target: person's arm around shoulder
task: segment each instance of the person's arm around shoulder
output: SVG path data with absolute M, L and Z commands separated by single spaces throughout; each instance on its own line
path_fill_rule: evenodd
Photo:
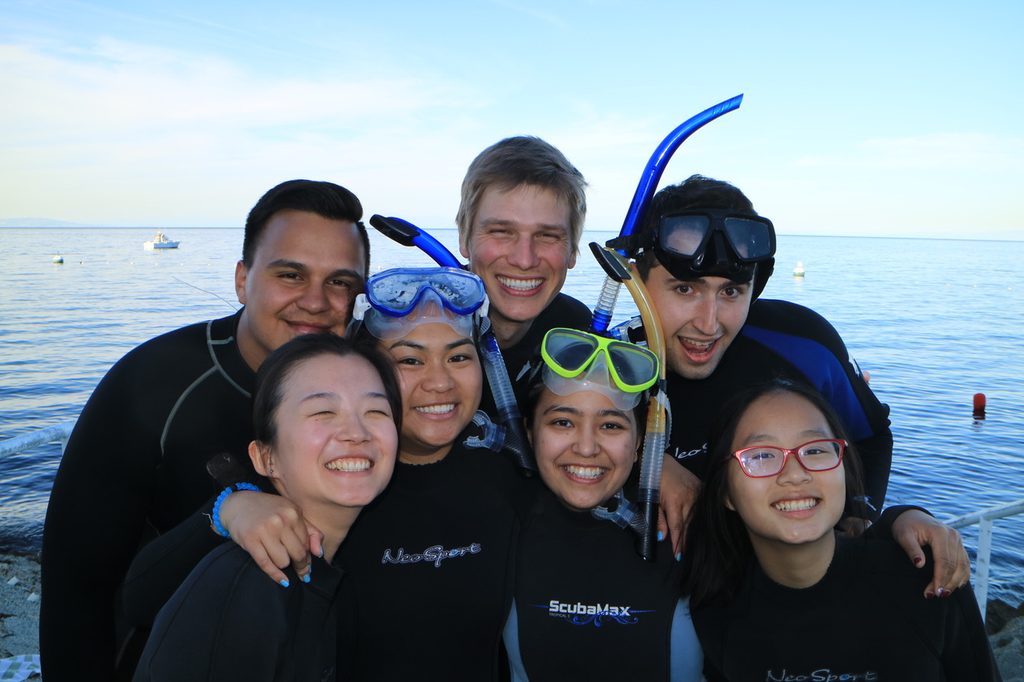
M 220 520 L 232 539 L 248 553 L 259 568 L 276 583 L 287 586 L 290 582 L 282 569 L 290 565 L 302 580 L 310 574 L 311 555 L 323 556 L 322 539 L 324 534 L 304 518 L 299 508 L 289 500 L 276 494 L 248 491 L 239 491 L 228 496 L 222 503 L 220 509 Z
M 895 506 L 886 509 L 877 522 L 866 531 L 868 536 L 889 536 L 903 549 L 911 563 L 919 569 L 926 569 L 925 545 L 930 548 L 933 557 L 932 579 L 924 589 L 924 598 L 946 597 L 968 584 L 970 573 L 970 561 L 958 531 L 938 521 L 921 507 Z
M 680 560 L 685 543 L 685 532 L 686 524 L 701 487 L 701 481 L 674 458 L 666 454 L 663 465 L 661 483 L 658 524 L 659 537 L 669 537 L 676 560 Z

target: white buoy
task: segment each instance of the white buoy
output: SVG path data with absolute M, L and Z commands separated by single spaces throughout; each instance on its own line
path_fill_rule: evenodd
M 805 270 L 804 265 L 802 261 L 797 261 L 797 262 L 793 270 L 793 277 L 805 277 Z
M 62 264 L 64 263 L 64 259 L 62 255 L 57 254 L 52 257 L 51 262 L 55 264 Z

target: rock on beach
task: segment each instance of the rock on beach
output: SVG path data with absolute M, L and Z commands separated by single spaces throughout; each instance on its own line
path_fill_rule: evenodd
M 26 677 L 27 671 L 36 667 L 26 661 L 11 661 L 10 658 L 38 654 L 39 605 L 40 593 L 40 571 L 37 557 L 6 554 L 0 554 L 0 675 L 4 675 L 3 679 L 21 680 L 28 679 L 39 680 L 39 675 Z
M 6 659 L 16 656 L 38 654 L 40 575 L 38 557 L 7 554 L 0 554 L 0 664 Z M 1014 607 L 997 600 L 988 603 L 987 620 L 989 636 L 1004 682 L 1024 682 L 1024 604 Z M 28 679 L 40 679 L 36 676 Z

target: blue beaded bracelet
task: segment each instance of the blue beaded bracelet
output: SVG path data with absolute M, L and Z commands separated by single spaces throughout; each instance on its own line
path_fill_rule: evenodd
M 226 498 L 235 491 L 247 490 L 249 491 L 260 492 L 260 488 L 252 483 L 240 482 L 226 487 L 217 497 L 212 510 L 211 522 L 215 532 L 225 538 L 230 538 L 230 534 L 224 526 L 220 517 L 221 506 Z

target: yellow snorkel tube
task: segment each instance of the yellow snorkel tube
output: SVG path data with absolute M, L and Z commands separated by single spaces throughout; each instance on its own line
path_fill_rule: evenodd
M 591 242 L 590 247 L 595 257 L 610 279 L 625 285 L 637 306 L 646 332 L 648 349 L 657 356 L 660 364 L 660 375 L 648 406 L 639 482 L 639 503 L 643 516 L 642 530 L 638 544 L 638 551 L 645 560 L 654 561 L 655 555 L 657 522 L 663 461 L 670 424 L 670 413 L 666 390 L 665 342 L 660 320 L 634 264 L 629 264 L 616 250 Z

